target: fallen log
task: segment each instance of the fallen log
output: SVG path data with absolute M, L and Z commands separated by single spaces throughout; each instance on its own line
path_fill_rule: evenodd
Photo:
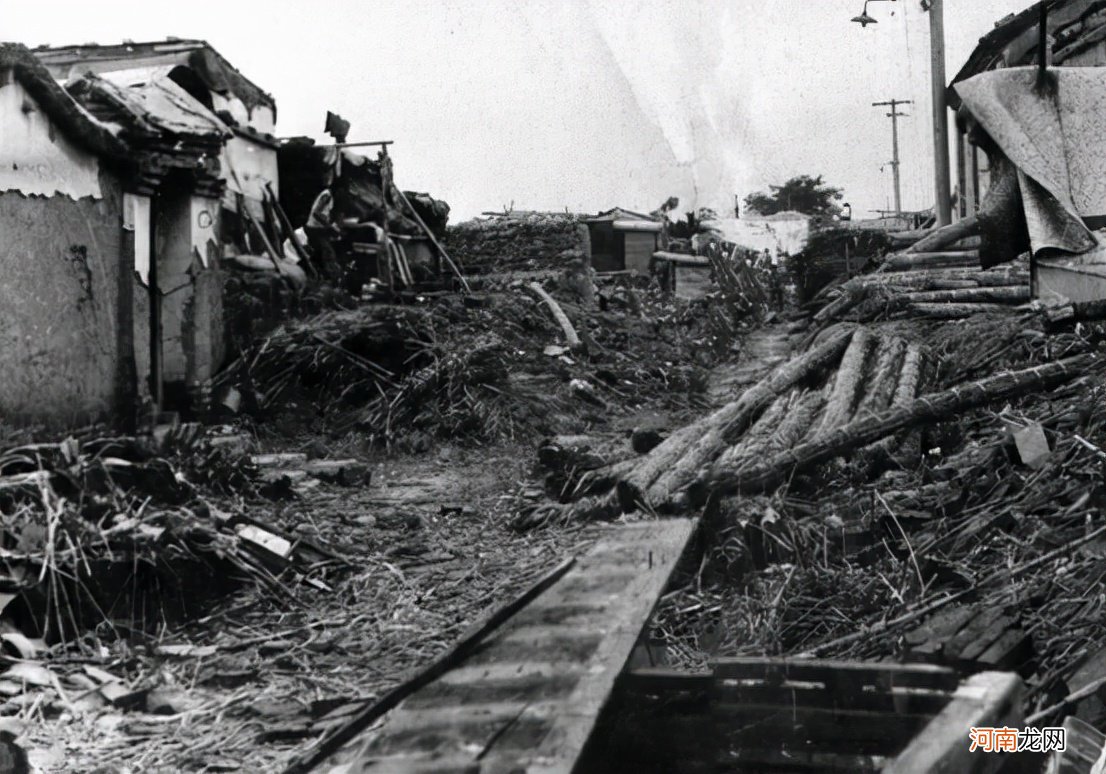
M 815 314 L 812 320 L 816 323 L 822 323 L 840 316 L 860 302 L 863 297 L 864 288 L 863 284 L 853 285 L 847 283 L 842 287 L 839 295 Z
M 719 458 L 720 464 L 740 466 L 752 459 L 768 444 L 793 409 L 793 405 L 803 393 L 803 390 L 795 389 L 773 401 L 769 406 L 751 426 L 737 444 L 724 451 Z
M 1106 320 L 1106 300 L 1067 303 L 1045 309 L 1044 314 L 1048 321 L 1053 324 L 1058 324 L 1068 322 L 1085 322 Z
M 841 285 L 839 289 L 857 289 L 867 286 L 887 286 L 912 291 L 921 291 L 979 287 L 999 287 L 1013 285 L 1029 285 L 1030 273 L 1020 267 L 1005 267 L 981 270 L 976 266 L 954 266 L 952 267 L 922 268 L 899 271 L 877 272 L 852 278 Z
M 691 498 L 693 502 L 702 503 L 708 494 L 757 493 L 778 486 L 795 470 L 800 470 L 845 454 L 910 427 L 947 419 L 960 413 L 998 401 L 1012 399 L 1033 391 L 1049 389 L 1086 373 L 1098 361 L 1094 355 L 1086 354 L 1014 372 L 1004 372 L 988 378 L 917 398 L 909 406 L 894 408 L 874 418 L 862 418 L 782 453 L 760 465 L 741 469 L 714 468 L 696 485 Z
M 887 235 L 892 245 L 899 247 L 907 247 L 917 244 L 926 238 L 933 235 L 937 230 L 936 228 L 924 228 L 915 230 L 892 232 Z M 949 249 L 966 249 L 979 248 L 982 239 L 978 236 L 968 236 L 948 245 Z
M 920 395 L 924 394 L 928 391 L 935 374 L 934 361 L 930 356 L 928 350 L 916 344 L 908 344 L 890 406 L 892 408 L 906 408 Z M 921 456 L 921 438 L 919 432 L 911 431 L 903 439 L 897 435 L 888 437 L 866 447 L 863 451 L 873 463 L 894 456 L 904 462 Z
M 851 418 L 859 400 L 867 365 L 878 341 L 866 328 L 858 328 L 854 333 L 834 377 L 833 386 L 824 410 L 814 432 L 815 436 L 824 434 L 832 429 L 844 424 Z
M 825 390 L 807 390 L 793 405 L 790 412 L 780 426 L 776 434 L 769 442 L 763 453 L 767 455 L 777 454 L 798 444 L 810 434 L 812 425 L 824 406 L 827 394 Z
M 933 229 L 915 242 L 908 250 L 915 253 L 944 249 L 963 240 L 979 238 L 979 229 L 978 216 L 973 214 L 952 224 Z
M 978 250 L 968 251 L 926 252 L 903 253 L 887 256 L 881 268 L 882 272 L 890 272 L 928 268 L 944 268 L 958 266 L 969 266 L 978 267 L 980 262 Z
M 996 286 L 909 292 L 906 297 L 909 301 L 917 303 L 933 303 L 986 302 L 1015 304 L 1029 301 L 1031 297 L 1030 287 L 1026 285 L 1018 285 Z
M 1011 313 L 1011 307 L 1005 304 L 985 303 L 910 303 L 909 310 L 914 316 L 932 319 L 960 319 L 980 314 L 1003 313 Z
M 733 445 L 760 413 L 784 391 L 828 367 L 842 355 L 853 335 L 853 330 L 838 330 L 817 347 L 781 365 L 734 401 L 707 417 L 675 433 L 646 456 L 638 467 L 616 484 L 617 494 L 624 511 L 631 512 L 641 505 L 665 502 L 669 494 L 682 488 L 727 447 Z
M 868 384 L 853 415 L 852 419 L 875 415 L 885 410 L 891 405 L 899 379 L 907 349 L 907 341 L 897 337 L 885 337 L 877 349 Z
M 559 304 L 537 281 L 529 283 L 528 287 L 547 307 L 562 330 L 567 344 L 571 348 L 579 348 L 582 343 L 573 325 Z
M 624 467 L 622 473 L 614 478 L 613 484 L 621 507 L 625 512 L 632 512 L 644 500 L 644 493 L 663 472 L 672 468 L 694 443 L 706 433 L 712 419 L 728 411 L 732 411 L 733 402 L 710 416 L 698 420 L 674 433 L 643 457 Z M 584 479 L 588 482 L 597 482 L 603 479 L 607 469 L 603 469 Z

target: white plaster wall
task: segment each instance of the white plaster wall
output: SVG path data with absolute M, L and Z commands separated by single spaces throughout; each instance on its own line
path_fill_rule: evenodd
M 258 217 L 266 183 L 271 183 L 274 193 L 279 195 L 277 150 L 235 135 L 226 142 L 220 160 L 222 175 L 227 180 L 227 189 L 224 201 L 229 209 L 234 209 L 235 192 L 243 194 L 251 205 L 251 212 Z
M 256 106 L 251 112 L 239 98 L 232 96 L 227 96 L 212 92 L 212 98 L 213 106 L 216 111 L 224 110 L 230 113 L 240 125 L 249 127 L 263 134 L 273 134 L 275 130 L 275 119 L 273 110 L 266 106 Z
M 219 200 L 193 196 L 191 200 L 191 246 L 199 255 L 204 268 L 210 268 L 208 258 L 208 245 L 210 241 L 218 244 L 216 224 L 220 205 Z
M 99 180 L 99 162 L 95 156 L 80 149 L 66 139 L 22 86 L 7 73 L 0 73 L 0 177 L 0 191 L 17 191 L 27 195 L 51 196 L 61 194 L 77 199 L 84 197 L 102 198 Z

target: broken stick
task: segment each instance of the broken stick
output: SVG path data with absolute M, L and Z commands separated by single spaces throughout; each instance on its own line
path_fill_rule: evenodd
M 573 325 L 557 301 L 536 282 L 531 282 L 528 286 L 550 310 L 563 332 L 568 346 L 574 349 L 581 346 L 581 341 Z

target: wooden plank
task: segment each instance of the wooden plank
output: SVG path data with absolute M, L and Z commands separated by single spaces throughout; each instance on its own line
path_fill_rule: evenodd
M 578 664 L 570 662 L 548 662 L 521 660 L 516 662 L 507 661 L 478 665 L 463 665 L 447 672 L 439 678 L 439 682 L 451 684 L 469 684 L 484 681 L 491 681 L 495 682 L 519 679 L 548 677 L 571 672 L 579 668 Z
M 723 770 L 730 771 L 736 766 L 745 771 L 810 771 L 819 774 L 856 774 L 880 771 L 887 761 L 886 757 L 876 755 L 842 754 L 819 752 L 807 752 L 795 750 L 779 751 L 750 749 L 730 752 L 720 757 L 717 763 L 730 767 Z
M 424 668 L 417 670 L 405 681 L 358 712 L 347 725 L 336 729 L 295 760 L 286 770 L 287 774 L 309 771 L 351 741 L 358 734 L 419 689 L 430 684 L 438 677 L 460 662 L 489 636 L 527 605 L 544 593 L 576 565 L 576 557 L 570 557 L 540 578 L 514 599 L 490 612 L 471 626 L 455 645 Z
M 327 759 L 336 772 L 349 763 L 356 771 L 385 754 L 382 771 L 426 771 L 427 760 L 443 760 L 454 766 L 468 754 L 482 772 L 515 771 L 571 772 L 612 690 L 696 526 L 696 520 L 679 519 L 608 528 L 591 552 L 579 559 L 569 573 L 467 655 L 463 664 L 458 664 L 409 697 L 385 719 L 379 730 Z
M 715 683 L 714 675 L 709 672 L 698 672 L 694 673 L 663 667 L 646 667 L 625 672 L 619 679 L 620 688 L 629 692 L 642 693 L 704 692 L 711 690 Z
M 627 662 L 640 635 L 687 545 L 696 525 L 694 520 L 678 519 L 652 523 L 649 557 L 636 567 L 637 574 L 621 595 L 617 612 L 612 612 L 610 628 L 592 656 L 583 667 L 587 676 L 563 704 L 561 713 L 553 719 L 550 732 L 535 750 L 525 751 L 517 758 L 517 764 L 531 774 L 570 774 L 620 673 Z M 542 717 L 537 709 L 527 709 L 522 719 Z
M 700 714 L 686 712 L 663 718 L 664 739 L 671 740 L 685 736 L 698 739 L 697 747 L 702 748 L 701 754 L 712 748 L 732 753 L 743 750 L 777 750 L 891 756 L 902 750 L 913 736 L 926 726 L 929 716 L 888 715 L 879 719 L 813 711 L 794 714 L 780 707 L 767 713 L 761 708 L 744 713 L 724 714 L 714 710 Z
M 906 712 L 935 714 L 943 709 L 950 701 L 949 693 L 906 688 L 885 692 L 876 691 L 844 692 L 834 689 L 801 687 L 802 684 L 789 683 L 782 686 L 748 685 L 716 686 L 713 696 L 714 702 L 719 706 L 732 705 L 754 705 L 849 710 L 886 713 Z
M 912 687 L 954 691 L 959 685 L 957 674 L 952 669 L 926 664 L 869 663 L 811 659 L 727 658 L 709 662 L 714 674 L 719 679 L 763 679 L 767 682 L 781 683 L 785 680 L 825 682 L 846 675 L 854 677 L 866 685 Z
M 973 727 L 1022 727 L 1023 709 L 1021 705 L 1023 684 L 1016 674 L 1000 672 L 983 672 L 968 679 L 945 709 L 930 722 L 884 770 L 885 774 L 913 774 L 917 772 L 942 772 L 970 774 L 995 771 L 1005 761 L 1004 756 L 970 751 L 969 729 Z

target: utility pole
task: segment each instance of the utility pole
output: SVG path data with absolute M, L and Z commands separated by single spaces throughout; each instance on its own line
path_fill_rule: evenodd
M 897 112 L 897 106 L 908 104 L 913 104 L 911 100 L 899 100 L 893 99 L 889 101 L 871 103 L 877 107 L 889 106 L 892 112 L 885 114 L 892 119 L 893 155 L 892 165 L 894 182 L 894 202 L 896 215 L 901 215 L 902 211 L 899 146 L 897 126 L 897 118 L 902 117 L 908 117 L 908 114 Z
M 945 50 L 943 8 L 944 0 L 921 0 L 923 10 L 929 12 L 931 40 L 931 67 L 935 184 L 935 212 L 938 226 L 951 224 L 951 196 L 950 157 L 948 143 L 948 124 L 946 95 Z M 864 10 L 861 15 L 852 19 L 863 28 L 877 21 L 867 14 L 868 3 L 881 0 L 865 0 Z
M 951 195 L 950 162 L 948 139 L 948 113 L 946 97 L 945 48 L 943 7 L 944 0 L 923 0 L 923 5 L 929 13 L 931 38 L 931 70 L 934 136 L 935 184 L 935 209 L 938 226 L 951 224 Z

